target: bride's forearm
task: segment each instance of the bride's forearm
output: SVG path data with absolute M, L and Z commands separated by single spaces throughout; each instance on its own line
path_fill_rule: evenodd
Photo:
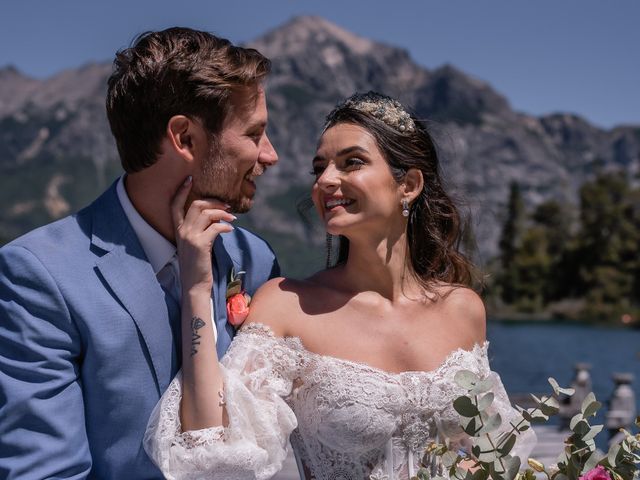
M 222 376 L 217 356 L 210 304 L 210 289 L 194 289 L 184 292 L 182 306 L 183 393 L 180 412 L 183 431 L 226 425 L 226 416 L 222 399 L 224 388 Z

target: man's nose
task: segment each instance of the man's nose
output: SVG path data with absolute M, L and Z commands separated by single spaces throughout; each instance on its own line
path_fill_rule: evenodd
M 278 160 L 278 155 L 275 149 L 269 139 L 267 135 L 265 134 L 262 141 L 261 150 L 259 158 L 259 162 L 263 164 L 268 166 L 272 166 L 276 164 Z

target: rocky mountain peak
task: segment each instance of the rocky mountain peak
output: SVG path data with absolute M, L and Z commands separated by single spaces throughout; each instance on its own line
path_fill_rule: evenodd
M 320 17 L 303 16 L 294 18 L 279 28 L 268 33 L 250 44 L 273 60 L 273 73 L 270 78 L 271 86 L 294 84 L 306 91 L 310 89 L 314 98 L 322 98 L 332 103 L 357 91 L 377 90 L 395 96 L 399 96 L 406 102 L 414 99 L 402 95 L 423 83 L 429 74 L 426 69 L 415 64 L 406 50 L 360 37 Z M 305 93 L 299 91 L 295 98 L 308 98 Z
M 254 42 L 252 42 L 252 46 L 271 58 L 276 58 L 284 56 L 294 56 L 309 51 L 310 47 L 323 48 L 337 43 L 349 48 L 352 52 L 363 55 L 372 52 L 376 44 L 372 41 L 358 36 L 320 17 L 314 16 L 299 16 L 292 19 L 282 26 L 269 32 Z

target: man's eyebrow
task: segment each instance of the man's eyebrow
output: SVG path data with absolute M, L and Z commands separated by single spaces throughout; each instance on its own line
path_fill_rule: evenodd
M 344 148 L 337 152 L 336 156 L 338 157 L 346 155 L 352 153 L 357 152 L 369 154 L 368 150 L 358 145 L 355 145 Z M 317 155 L 313 158 L 312 162 L 321 161 L 326 160 L 322 155 Z
M 266 129 L 267 123 L 266 121 L 258 121 L 258 122 L 251 124 L 250 123 L 247 127 L 247 130 L 262 129 Z

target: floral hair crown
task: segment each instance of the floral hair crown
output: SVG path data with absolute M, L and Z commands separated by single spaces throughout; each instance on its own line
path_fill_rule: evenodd
M 353 109 L 368 114 L 381 121 L 400 133 L 413 133 L 416 127 L 414 121 L 404 108 L 401 103 L 390 97 L 371 91 L 363 94 L 357 93 L 346 99 L 343 103 L 339 105 L 328 115 L 326 123 L 328 124 L 339 111 L 345 108 Z

